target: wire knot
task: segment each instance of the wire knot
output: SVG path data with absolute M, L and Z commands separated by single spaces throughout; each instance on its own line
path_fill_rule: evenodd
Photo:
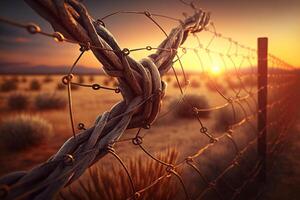
M 66 39 L 65 38 L 62 33 L 58 32 L 55 32 L 51 35 L 54 37 L 55 41 L 62 42 Z
M 102 87 L 98 84 L 93 84 L 92 87 L 92 89 L 97 90 L 98 90 Z
M 73 74 L 69 74 L 65 76 L 62 78 L 62 83 L 66 85 L 68 85 L 74 77 Z
M 187 164 L 194 162 L 193 158 L 190 156 L 189 156 L 185 159 L 186 163 L 189 163 Z
M 81 44 L 80 51 L 82 52 L 90 50 L 91 48 L 90 42 L 85 43 L 87 44 Z
M 86 126 L 82 123 L 79 123 L 77 127 L 79 131 L 80 130 L 86 130 L 85 127 Z
M 41 32 L 41 29 L 38 25 L 31 23 L 26 26 L 27 31 L 31 34 L 35 34 Z
M 136 137 L 132 139 L 132 143 L 135 145 L 141 145 L 143 141 L 143 138 L 139 136 L 136 136 Z
M 73 165 L 75 161 L 74 157 L 70 154 L 65 154 L 63 157 L 63 162 L 65 166 L 72 166 Z
M 208 129 L 207 128 L 203 126 L 203 127 L 200 128 L 200 132 L 203 133 L 207 133 Z
M 142 195 L 138 192 L 135 192 L 133 198 L 136 200 L 140 198 L 141 196 Z
M 130 54 L 130 50 L 127 48 L 125 48 L 121 51 L 124 56 L 126 56 Z
M 174 173 L 175 169 L 174 165 L 170 164 L 169 164 L 166 169 L 166 172 L 170 174 L 173 173 Z
M 96 24 L 100 25 L 104 27 L 105 27 L 105 23 L 102 21 L 104 20 L 98 19 L 96 20 Z
M 151 13 L 148 11 L 144 11 L 144 13 L 147 17 L 151 17 Z

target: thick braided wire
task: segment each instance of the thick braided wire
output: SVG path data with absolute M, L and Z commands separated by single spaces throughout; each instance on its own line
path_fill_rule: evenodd
M 156 53 L 150 55 L 139 62 L 130 57 L 128 49 L 121 49 L 112 35 L 104 26 L 103 22 L 92 18 L 82 3 L 75 0 L 56 0 L 52 1 L 44 0 L 25 0 L 37 13 L 50 22 L 60 39 L 75 41 L 80 44 L 84 50 L 92 50 L 95 56 L 103 66 L 104 71 L 109 75 L 118 79 L 123 100 L 112 107 L 110 111 L 105 112 L 96 119 L 94 126 L 87 129 L 66 141 L 59 151 L 51 157 L 48 161 L 43 163 L 29 171 L 16 172 L 5 176 L 0 179 L 0 183 L 7 186 L 7 194 L 3 199 L 15 199 L 19 198 L 38 199 L 52 199 L 57 192 L 63 187 L 71 183 L 82 175 L 84 171 L 108 153 L 113 145 L 122 135 L 126 129 L 133 128 L 148 127 L 154 122 L 159 112 L 166 85 L 160 78 L 172 67 L 172 61 L 177 54 L 177 50 L 184 42 L 190 33 L 202 31 L 209 21 L 209 14 L 199 10 L 195 10 L 195 14 L 181 22 L 179 26 L 172 29 L 170 33 L 157 49 Z M 151 18 L 151 13 L 145 12 L 146 17 Z M 64 80 L 69 82 L 71 78 Z

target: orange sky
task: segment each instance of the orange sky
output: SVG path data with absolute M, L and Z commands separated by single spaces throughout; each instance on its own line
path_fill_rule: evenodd
M 200 1 L 203 8 L 212 12 L 212 20 L 216 27 L 217 31 L 238 41 L 248 46 L 255 48 L 257 37 L 264 36 L 269 37 L 269 51 L 279 57 L 296 66 L 300 66 L 300 59 L 299 55 L 300 49 L 300 3 L 295 0 L 287 1 L 276 0 L 271 4 L 264 1 L 256 1 L 250 2 L 230 0 L 227 5 L 223 2 L 216 2 L 212 3 L 208 1 Z M 0 52 L 0 57 L 1 61 L 10 62 L 25 62 L 34 65 L 40 64 L 49 65 L 71 65 L 79 53 L 78 46 L 72 44 L 60 43 L 56 43 L 50 38 L 29 35 L 24 31 L 19 30 L 15 37 L 9 37 L 2 32 L 0 36 L 1 47 Z M 107 27 L 115 36 L 122 47 L 133 48 L 144 47 L 148 45 L 156 46 L 164 39 L 164 35 L 148 20 L 143 16 L 119 15 L 107 20 Z M 120 1 L 105 2 L 105 3 L 90 1 L 86 1 L 87 6 L 92 14 L 95 18 L 103 16 L 111 12 L 119 10 L 148 10 L 155 13 L 160 13 L 178 18 L 182 18 L 182 11 L 192 14 L 191 10 L 178 2 L 169 4 L 174 1 L 166 0 L 168 1 L 155 1 L 151 2 L 141 1 L 132 1 L 132 3 L 125 4 Z M 44 30 L 51 31 L 50 27 L 44 20 L 39 17 L 24 3 L 18 3 L 18 6 L 14 5 L 7 0 L 3 0 L 0 4 L 1 11 L 1 15 L 10 18 L 21 21 L 33 21 L 39 23 Z M 199 69 L 199 63 L 193 53 L 188 53 L 184 58 L 185 68 L 190 70 Z M 95 67 L 101 66 L 90 51 L 80 61 L 80 65 Z M 212 42 L 209 48 L 216 51 L 225 51 L 229 47 L 227 43 L 218 38 Z M 208 58 L 204 51 L 201 55 L 206 66 L 217 65 L 223 65 L 218 56 L 212 56 L 212 63 Z M 157 20 L 168 32 L 172 27 L 176 26 L 176 22 L 158 18 Z M 205 33 L 200 33 L 199 36 L 202 42 L 205 46 L 211 38 L 211 34 Z M 130 54 L 135 58 L 139 59 L 148 54 L 147 50 Z M 22 9 L 22 13 L 12 16 L 8 10 L 14 8 Z M 195 41 L 191 38 L 184 46 L 190 47 L 195 45 Z M 16 29 L 5 26 L 10 32 Z M 4 27 L 1 23 L 0 27 Z

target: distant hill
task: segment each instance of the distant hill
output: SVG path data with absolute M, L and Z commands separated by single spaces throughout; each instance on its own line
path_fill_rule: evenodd
M 14 63 L 0 62 L 0 74 L 26 74 L 30 75 L 45 74 L 65 74 L 69 72 L 70 66 L 58 66 L 38 65 L 34 66 L 27 63 Z M 104 74 L 104 73 L 100 66 L 97 68 L 80 66 L 76 66 L 73 73 L 76 74 Z
M 27 63 L 15 63 L 1 62 L 0 60 L 0 75 L 3 74 L 20 74 L 37 75 L 42 74 L 40 75 L 47 74 L 65 74 L 69 72 L 70 66 L 57 66 L 39 65 L 33 66 Z M 103 71 L 101 66 L 97 67 L 91 67 L 79 66 L 78 64 L 74 70 L 73 74 L 95 74 L 100 75 L 104 74 L 104 71 Z M 241 73 L 251 73 L 256 71 L 256 68 L 252 69 L 249 67 L 246 67 L 239 69 L 240 74 Z M 269 73 L 282 73 L 285 71 L 281 69 L 272 68 L 274 69 L 269 69 Z M 187 71 L 185 72 L 188 76 L 189 74 L 202 73 L 199 71 Z M 179 68 L 176 73 L 181 76 L 182 72 Z M 170 70 L 167 74 L 171 75 L 174 73 Z M 231 69 L 226 72 L 232 71 L 236 71 L 233 69 Z M 299 71 L 298 69 L 298 73 L 300 73 Z

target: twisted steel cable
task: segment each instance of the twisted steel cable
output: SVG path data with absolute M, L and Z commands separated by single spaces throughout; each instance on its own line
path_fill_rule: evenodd
M 155 120 L 159 112 L 166 85 L 160 78 L 172 67 L 172 61 L 177 54 L 177 50 L 182 43 L 186 40 L 190 32 L 197 32 L 202 31 L 209 21 L 209 15 L 201 10 L 197 10 L 193 16 L 187 18 L 177 27 L 173 28 L 169 35 L 158 47 L 156 53 L 150 55 L 139 62 L 130 57 L 130 49 L 121 49 L 114 37 L 103 25 L 100 21 L 94 20 L 89 14 L 87 10 L 81 2 L 74 0 L 57 0 L 53 1 L 33 0 L 26 0 L 27 3 L 40 15 L 48 21 L 56 32 L 56 37 L 61 40 L 75 41 L 87 50 L 91 50 L 102 65 L 104 70 L 109 76 L 116 77 L 119 83 L 120 91 L 123 97 L 122 101 L 112 107 L 110 111 L 106 111 L 97 118 L 93 127 L 87 129 L 66 141 L 56 154 L 53 155 L 47 162 L 43 163 L 29 171 L 16 172 L 6 175 L 0 179 L 0 184 L 5 185 L 5 194 L 3 199 L 16 199 L 20 198 L 31 199 L 52 199 L 61 188 L 71 183 L 80 177 L 86 169 L 110 152 L 110 148 L 122 135 L 127 128 L 137 128 L 150 126 Z M 41 31 L 35 26 L 31 26 L 31 31 L 37 33 Z M 70 86 L 71 78 L 65 80 Z M 148 12 L 144 12 L 147 17 L 152 15 Z

